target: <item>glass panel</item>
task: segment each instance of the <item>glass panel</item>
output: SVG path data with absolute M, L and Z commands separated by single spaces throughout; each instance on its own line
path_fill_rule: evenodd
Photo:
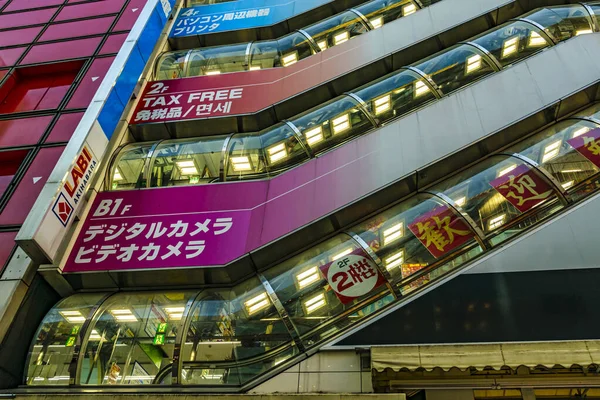
M 600 24 L 600 2 L 594 1 L 596 2 L 590 3 L 586 3 L 592 10 L 594 14 L 593 18 L 594 18 L 597 24 Z
M 447 94 L 494 72 L 493 68 L 481 54 L 472 46 L 464 44 L 457 45 L 448 50 L 430 57 L 419 63 L 416 67 L 430 77 L 437 84 L 444 94 Z
M 336 317 L 367 299 L 375 300 L 384 298 L 386 286 L 382 285 L 359 297 L 343 301 L 329 285 L 320 268 L 336 260 L 341 260 L 349 254 L 362 252 L 356 242 L 346 235 L 341 234 L 304 252 L 299 255 L 280 264 L 264 273 L 292 320 L 303 337 L 303 342 L 310 347 L 338 332 L 342 329 L 358 321 L 375 310 L 353 313 L 335 321 Z M 337 280 L 339 291 L 340 285 L 348 283 Z M 386 304 L 393 300 L 388 299 Z
M 186 57 L 189 52 L 187 51 L 185 52 L 174 52 L 164 53 L 159 59 L 157 65 L 156 76 L 156 80 L 164 80 L 180 78 L 185 76 L 185 63 Z
M 294 64 L 298 61 L 314 54 L 314 51 L 307 38 L 302 34 L 298 32 L 294 32 L 282 38 L 277 41 L 279 50 L 280 57 L 276 61 L 274 64 L 275 67 L 286 67 Z
M 172 363 L 173 351 L 176 336 L 181 328 L 185 307 L 195 293 L 190 292 L 152 293 L 120 293 L 112 296 L 104 303 L 101 314 L 90 325 L 88 347 L 81 350 L 84 357 L 80 374 L 80 383 L 84 385 L 143 385 L 152 384 L 156 376 Z
M 227 136 L 217 136 L 219 137 L 202 138 L 184 141 L 178 140 L 165 141 L 160 143 L 155 152 L 156 156 L 152 164 L 151 187 L 176 186 L 203 183 L 210 183 L 218 181 L 220 176 L 220 167 L 223 145 Z
M 194 76 L 215 75 L 223 73 L 246 71 L 246 56 L 247 44 L 237 44 L 235 45 L 210 47 L 201 49 L 191 50 L 187 67 L 186 76 Z
M 516 21 L 507 23 L 495 29 L 494 31 L 482 34 L 471 41 L 481 46 L 486 49 L 500 62 L 503 67 L 527 57 L 542 49 L 552 45 L 545 38 L 543 33 L 533 25 L 522 21 Z
M 261 41 L 252 43 L 250 54 L 250 61 L 249 70 L 256 70 L 272 68 L 279 66 L 280 59 L 280 55 L 277 41 Z M 309 55 L 313 53 L 310 51 Z
M 566 120 L 544 130 L 508 149 L 507 152 L 514 153 L 519 153 L 539 163 L 539 165 L 555 177 L 562 187 L 570 192 L 577 198 L 583 197 L 598 187 L 597 179 L 580 187 L 579 184 L 598 173 L 600 169 L 572 147 L 567 141 L 575 137 L 582 136 L 592 130 L 600 127 L 596 124 L 588 121 L 576 120 Z
M 110 177 L 111 181 L 110 186 L 111 190 L 122 190 L 140 188 L 146 187 L 146 181 L 143 175 L 143 171 L 146 160 L 154 143 L 138 143 L 124 147 L 117 156 L 117 161 L 112 166 L 110 173 Z
M 593 118 L 600 119 L 600 103 L 597 103 L 574 115 L 575 117 L 588 118 Z
M 312 25 L 304 29 L 315 41 L 321 50 L 323 51 L 329 48 L 347 41 L 355 36 L 365 33 L 368 29 L 364 22 L 354 13 L 350 11 L 346 11 L 330 18 Z
M 353 137 L 360 135 L 374 127 L 365 114 L 359 109 L 355 100 L 347 96 L 342 96 L 290 120 L 300 131 L 303 134 L 308 146 L 312 148 L 315 153 L 321 151 L 327 150 L 347 139 Z
M 240 385 L 269 369 L 297 353 L 296 348 L 290 346 L 292 339 L 263 286 L 257 278 L 253 278 L 229 290 L 208 290 L 202 293 L 194 305 L 182 352 L 183 365 L 182 380 L 183 384 L 206 385 Z
M 228 156 L 226 168 L 226 180 L 232 181 L 233 180 L 258 179 L 267 177 L 266 160 L 263 147 L 259 136 L 255 134 L 235 134 L 232 138 L 229 144 L 228 151 Z
M 501 156 L 493 156 L 439 184 L 431 190 L 442 192 L 449 197 L 470 216 L 479 227 L 490 237 L 493 244 L 499 243 L 515 235 L 563 207 L 557 200 L 556 193 L 548 183 L 528 165 L 516 158 Z
M 274 175 L 303 162 L 309 159 L 309 158 L 302 144 L 289 126 L 285 124 L 266 130 L 260 136 L 262 142 L 262 146 L 266 154 L 267 165 L 270 175 Z
M 419 9 L 417 5 L 412 0 L 375 0 L 355 8 L 369 20 L 374 29 L 377 29 L 385 24 L 404 16 L 410 15 Z
M 590 17 L 584 7 L 580 5 L 569 5 L 567 6 L 561 6 L 545 8 L 540 10 L 535 10 L 530 13 L 524 15 L 523 17 L 538 23 L 552 36 L 559 41 L 563 41 L 572 37 L 593 32 Z
M 405 114 L 436 98 L 434 94 L 424 82 L 424 79 L 419 75 L 411 71 L 403 70 L 390 76 L 386 77 L 357 89 L 354 93 L 366 103 L 369 111 L 381 121 L 386 121 Z
M 38 330 L 28 354 L 26 385 L 69 385 L 69 367 L 76 344 L 80 346 L 83 333 L 81 329 L 93 308 L 102 298 L 103 294 L 79 294 L 64 299 L 48 312 Z
M 403 295 L 452 270 L 482 253 L 482 249 L 476 241 L 473 233 L 469 228 L 465 229 L 463 220 L 439 199 L 426 195 L 418 195 L 352 228 L 351 231 L 359 235 L 377 255 L 395 282 L 401 287 Z M 438 217 L 440 224 L 427 225 L 429 215 Z M 453 221 L 459 218 L 461 225 Z M 429 227 L 435 227 L 433 231 L 426 230 Z M 433 252 L 429 250 L 433 244 L 435 248 Z

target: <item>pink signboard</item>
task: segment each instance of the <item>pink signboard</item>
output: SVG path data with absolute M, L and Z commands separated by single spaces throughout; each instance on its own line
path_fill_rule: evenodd
M 273 103 L 272 99 L 274 94 L 269 88 L 274 83 L 270 82 L 253 83 L 249 82 L 236 84 L 235 79 L 230 79 L 226 86 L 217 79 L 210 79 L 214 77 L 202 77 L 209 79 L 193 78 L 154 82 L 147 85 L 132 117 L 131 124 L 138 124 L 152 122 L 165 122 L 212 117 L 220 117 L 232 114 L 244 114 L 256 111 Z
M 245 253 L 247 232 L 250 224 L 251 209 L 245 207 L 250 204 L 255 204 L 257 199 L 250 195 L 236 202 L 236 208 L 229 209 L 226 200 L 220 208 L 212 201 L 196 197 L 199 187 L 101 193 L 96 197 L 64 269 L 65 272 L 107 270 L 121 270 L 222 265 Z

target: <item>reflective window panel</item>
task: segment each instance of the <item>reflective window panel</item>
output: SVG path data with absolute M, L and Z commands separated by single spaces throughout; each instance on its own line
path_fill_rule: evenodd
M 222 136 L 213 137 L 183 141 L 177 140 L 161 142 L 155 150 L 151 170 L 151 176 L 150 187 L 176 186 L 209 183 L 219 181 L 221 157 L 226 137 Z
M 69 367 L 76 347 L 80 345 L 85 333 L 83 329 L 85 321 L 90 318 L 95 305 L 103 298 L 105 294 L 78 294 L 64 299 L 51 309 L 42 322 L 37 332 L 32 346 L 28 355 L 26 385 L 68 385 L 70 377 Z
M 175 340 L 181 329 L 187 304 L 195 293 L 185 292 L 163 292 L 161 293 L 119 293 L 112 296 L 103 304 L 101 311 L 95 318 L 90 326 L 87 347 L 81 350 L 83 358 L 79 375 L 79 384 L 86 385 L 146 385 L 155 383 L 155 379 L 159 379 L 163 370 L 171 368 Z
M 258 278 L 253 278 L 231 289 L 221 290 L 204 290 L 194 304 L 189 321 L 181 356 L 183 361 L 182 383 L 189 385 L 241 385 L 297 353 L 297 349 L 290 344 L 292 339 L 268 294 Z

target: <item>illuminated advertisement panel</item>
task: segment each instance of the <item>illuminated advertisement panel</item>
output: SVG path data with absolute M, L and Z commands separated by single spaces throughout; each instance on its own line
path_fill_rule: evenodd
M 330 3 L 334 0 L 245 0 L 239 1 L 185 8 L 181 10 L 177 17 L 170 35 L 173 38 L 253 28 L 268 26 L 281 22 L 324 4 Z

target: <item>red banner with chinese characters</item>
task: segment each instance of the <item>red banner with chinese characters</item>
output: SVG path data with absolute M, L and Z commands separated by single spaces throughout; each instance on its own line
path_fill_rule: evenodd
M 346 304 L 369 293 L 373 290 L 384 284 L 386 281 L 373 262 L 360 248 L 329 263 L 320 267 L 321 272 L 341 302 Z
M 421 216 L 408 226 L 411 231 L 435 258 L 439 258 L 474 238 L 474 234 L 466 222 L 452 210 L 446 206 L 440 206 Z
M 597 166 L 600 167 L 600 128 L 598 128 L 585 133 L 571 139 L 567 140 L 567 143 L 583 156 Z
M 522 164 L 513 170 L 491 181 L 490 185 L 507 200 L 521 212 L 525 212 L 537 205 L 545 201 L 554 194 L 552 187 L 533 170 L 529 166 Z

